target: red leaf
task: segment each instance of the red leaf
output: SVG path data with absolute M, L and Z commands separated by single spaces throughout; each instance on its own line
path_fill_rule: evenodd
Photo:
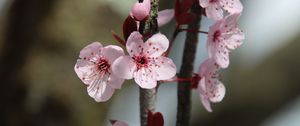
M 125 41 L 113 31 L 111 31 L 111 32 L 113 36 L 117 41 L 123 45 L 125 45 Z
M 135 20 L 130 16 L 128 16 L 123 23 L 123 35 L 126 41 L 129 36 L 133 31 L 137 31 L 137 24 Z
M 183 13 L 178 16 L 180 17 L 176 19 L 179 25 L 180 24 L 187 24 L 193 21 L 194 19 L 195 21 L 196 15 L 192 13 Z
M 164 124 L 164 122 L 163 115 L 159 112 L 152 113 L 150 110 L 148 113 L 148 123 L 147 121 L 148 125 L 149 126 L 163 126 Z
M 190 9 L 194 2 L 194 0 L 183 0 L 181 4 L 181 9 L 180 7 L 181 12 L 186 12 Z
M 175 7 L 175 17 L 176 19 L 179 18 L 180 12 L 181 14 L 180 4 L 180 0 L 176 0 Z

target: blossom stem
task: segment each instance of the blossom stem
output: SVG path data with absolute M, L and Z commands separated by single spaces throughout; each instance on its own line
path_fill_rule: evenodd
M 165 80 L 159 82 L 164 83 L 180 82 L 191 82 L 192 80 L 192 78 L 180 78 L 178 77 L 176 78 Z
M 147 126 L 148 116 L 149 111 L 154 113 L 155 112 L 156 94 L 157 91 L 156 88 L 152 89 L 146 89 L 140 88 L 140 118 L 141 126 Z M 157 18 L 158 8 L 158 4 L 159 0 L 152 0 L 151 5 L 150 15 L 148 19 L 140 24 L 139 32 L 144 35 L 149 34 L 154 34 L 158 32 Z
M 191 95 L 192 83 L 190 82 L 179 82 L 178 85 L 178 95 L 177 93 L 178 100 L 177 113 L 177 117 L 176 126 L 189 126 L 191 106 Z M 179 77 L 181 78 L 185 78 L 192 77 L 193 73 L 194 66 L 193 66 L 195 58 L 198 40 L 198 32 L 187 32 L 186 37 L 183 56 L 182 60 L 182 64 L 180 70 Z M 197 15 L 196 19 L 192 22 L 188 24 L 188 29 L 200 29 L 201 14 L 202 14 L 201 10 L 202 10 L 197 1 L 194 1 L 193 6 L 192 4 L 191 12 L 197 14 Z
M 208 32 L 207 31 L 203 31 L 196 29 L 185 29 L 183 28 L 178 30 L 183 31 L 192 32 L 199 33 L 208 34 Z

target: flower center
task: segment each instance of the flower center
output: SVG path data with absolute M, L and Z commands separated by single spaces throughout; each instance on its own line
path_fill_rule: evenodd
M 217 42 L 218 41 L 220 36 L 221 36 L 221 32 L 218 30 L 214 32 L 213 37 L 213 42 Z
M 103 59 L 100 59 L 98 63 L 97 64 L 98 70 L 102 72 L 109 72 L 110 65 L 107 60 Z
M 148 65 L 148 61 L 146 57 L 144 56 L 137 56 L 133 58 L 135 61 L 137 65 L 137 67 L 138 69 L 142 67 L 146 67 Z

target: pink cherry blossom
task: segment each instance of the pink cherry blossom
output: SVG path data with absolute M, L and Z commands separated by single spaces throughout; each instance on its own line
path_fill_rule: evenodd
M 139 3 L 138 1 L 132 6 L 131 10 L 130 15 L 136 19 L 136 20 L 140 21 L 147 17 L 149 15 L 151 7 L 151 0 L 144 0 L 143 2 Z
M 112 126 L 127 126 L 129 125 L 125 122 L 117 120 L 111 120 L 111 122 Z
M 174 13 L 174 9 L 166 9 L 161 11 L 160 12 L 159 10 L 157 19 L 158 27 L 160 27 L 166 24 L 172 20 L 174 16 L 175 12 Z
M 111 65 L 114 61 L 116 59 L 119 57 L 124 55 L 123 49 L 117 46 L 111 45 L 104 47 L 98 42 L 95 42 L 88 45 L 80 51 L 79 59 L 78 59 L 74 69 L 79 78 L 81 79 L 83 83 L 87 85 L 87 91 L 90 97 L 94 98 L 94 100 L 98 102 L 102 102 L 107 101 L 111 97 L 115 90 L 116 89 L 120 89 L 122 84 L 124 80 L 118 77 L 113 73 L 112 74 Z
M 144 43 L 142 35 L 138 32 L 133 32 L 128 38 L 126 45 L 127 50 L 130 56 L 122 56 L 115 60 L 112 66 L 113 72 L 120 77 L 125 79 L 129 79 L 134 78 L 136 83 L 142 88 L 151 89 L 157 86 L 157 80 L 163 80 L 172 78 L 176 73 L 176 67 L 172 60 L 161 55 L 168 49 L 169 43 L 168 39 L 163 35 L 159 33 L 156 34 L 151 37 Z
M 231 14 L 236 13 L 241 13 L 241 12 L 243 9 L 243 7 L 240 1 L 241 0 L 199 0 L 200 6 L 204 8 L 205 8 L 206 14 L 207 17 L 214 20 L 219 20 L 223 18 L 223 12 L 222 8 L 227 11 Z
M 225 88 L 223 84 L 219 81 L 219 77 L 218 70 L 220 69 L 218 65 L 212 58 L 208 58 L 210 59 L 206 59 L 201 65 L 199 71 L 199 76 L 201 76 L 201 80 L 199 81 L 198 90 L 200 97 L 201 101 L 203 105 L 207 111 L 212 112 L 211 106 L 210 103 L 212 102 L 214 103 L 222 101 L 225 95 Z
M 237 22 L 239 15 L 240 14 L 235 14 L 227 16 L 223 19 L 218 21 L 213 25 L 209 28 L 208 38 L 207 42 L 208 52 L 209 56 L 214 58 L 219 66 L 223 68 L 227 68 L 229 64 L 229 55 L 230 51 L 235 49 L 240 46 L 245 38 L 244 34 L 238 27 Z

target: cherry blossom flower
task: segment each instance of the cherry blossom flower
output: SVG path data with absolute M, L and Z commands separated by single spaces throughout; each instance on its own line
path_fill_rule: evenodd
M 208 38 L 207 42 L 208 52 L 209 56 L 214 58 L 219 66 L 222 68 L 227 68 L 229 64 L 229 55 L 230 51 L 235 49 L 241 45 L 245 37 L 243 32 L 238 28 L 237 22 L 239 15 L 240 14 L 235 14 L 227 16 L 223 19 L 218 21 L 213 25 L 209 28 Z
M 203 105 L 207 111 L 212 112 L 211 106 L 210 103 L 212 102 L 214 103 L 222 101 L 225 95 L 225 88 L 223 84 L 219 81 L 219 77 L 218 70 L 220 69 L 218 65 L 212 58 L 208 58 L 210 59 L 206 59 L 201 65 L 199 71 L 199 76 L 201 76 L 201 80 L 199 82 L 198 89 L 197 87 L 200 97 L 201 101 Z
M 118 77 L 113 73 L 112 74 L 111 65 L 114 61 L 116 59 L 119 57 L 124 55 L 123 49 L 117 46 L 111 45 L 104 47 L 98 42 L 95 42 L 88 45 L 80 51 L 79 58 L 74 68 L 76 73 L 83 83 L 87 85 L 87 91 L 90 97 L 94 98 L 94 100 L 98 102 L 102 102 L 107 101 L 111 97 L 115 90 L 116 89 L 120 89 L 124 80 Z
M 240 1 L 241 0 L 199 0 L 200 6 L 204 8 L 205 8 L 206 14 L 207 17 L 214 20 L 219 20 L 223 18 L 223 12 L 222 8 L 227 11 L 231 14 L 236 13 L 241 13 L 241 12 L 243 9 L 243 7 Z
M 166 9 L 161 11 L 160 12 L 159 10 L 157 19 L 158 27 L 160 27 L 166 24 L 172 20 L 174 16 L 175 12 L 174 13 L 174 9 Z
M 156 34 L 151 37 L 144 43 L 142 35 L 138 32 L 133 32 L 128 38 L 126 45 L 127 50 L 130 56 L 122 56 L 115 60 L 112 66 L 113 72 L 120 77 L 126 79 L 130 79 L 134 78 L 136 83 L 141 87 L 147 89 L 151 89 L 157 86 L 157 80 L 163 80 L 172 78 L 176 73 L 176 67 L 172 60 L 161 55 L 168 49 L 169 43 L 168 39 L 163 35 L 159 33 Z
M 140 3 L 138 0 L 132 7 L 131 10 L 130 15 L 136 19 L 136 20 L 141 21 L 149 15 L 151 7 L 151 0 L 144 0 L 144 1 Z
M 125 122 L 117 120 L 112 120 L 110 121 L 112 125 L 113 126 L 127 126 L 129 125 Z

